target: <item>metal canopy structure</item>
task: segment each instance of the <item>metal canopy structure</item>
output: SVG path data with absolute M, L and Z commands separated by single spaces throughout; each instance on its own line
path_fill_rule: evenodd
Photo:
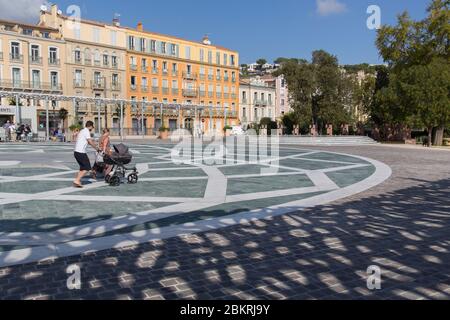
M 197 119 L 198 113 L 204 110 L 210 110 L 209 115 L 212 121 L 212 112 L 218 109 L 213 106 L 209 106 L 192 104 L 180 104 L 156 101 L 134 100 L 103 98 L 75 96 L 68 96 L 57 94 L 48 94 L 28 92 L 8 91 L 0 91 L 0 98 L 11 98 L 15 99 L 16 105 L 16 119 L 20 119 L 20 99 L 24 99 L 41 100 L 45 101 L 46 115 L 46 139 L 48 140 L 50 136 L 49 129 L 49 101 L 59 101 L 72 102 L 76 118 L 77 116 L 77 108 L 79 103 L 94 103 L 97 107 L 98 115 L 98 119 L 100 119 L 101 115 L 100 109 L 102 105 L 113 105 L 120 106 L 120 135 L 123 140 L 124 108 L 128 105 L 141 107 L 141 115 L 145 114 L 144 109 L 150 107 L 154 109 L 159 108 L 162 115 L 164 110 L 177 110 L 180 114 L 182 110 L 188 110 L 193 111 L 196 119 Z M 227 109 L 223 109 L 225 122 L 227 118 Z M 144 128 L 144 116 L 141 116 L 142 126 Z M 100 134 L 100 125 L 98 127 L 99 132 Z M 210 120 L 210 130 L 212 125 Z

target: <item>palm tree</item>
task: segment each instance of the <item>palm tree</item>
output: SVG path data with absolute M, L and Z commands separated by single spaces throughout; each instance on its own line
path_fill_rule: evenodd
M 68 115 L 69 112 L 66 109 L 62 108 L 61 108 L 58 113 L 58 117 L 62 122 L 62 130 L 65 131 L 65 120 L 67 119 Z

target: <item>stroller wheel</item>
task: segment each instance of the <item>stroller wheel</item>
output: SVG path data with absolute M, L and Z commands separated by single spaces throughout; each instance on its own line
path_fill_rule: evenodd
M 138 175 L 134 173 L 133 173 L 129 175 L 128 178 L 128 183 L 131 184 L 136 184 L 138 181 Z
M 120 186 L 121 181 L 120 177 L 116 176 L 112 176 L 109 180 L 109 182 L 110 186 L 114 186 L 115 187 Z

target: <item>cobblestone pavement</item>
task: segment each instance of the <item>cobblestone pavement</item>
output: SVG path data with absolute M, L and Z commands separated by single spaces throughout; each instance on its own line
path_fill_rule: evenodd
M 0 298 L 5 299 L 450 299 L 450 293 L 450 180 L 450 152 L 376 146 L 364 147 L 323 147 L 319 149 L 363 156 L 384 162 L 393 169 L 393 176 L 381 185 L 363 193 L 323 206 L 267 220 L 252 222 L 200 234 L 149 243 L 135 247 L 110 250 L 79 256 L 0 269 Z M 81 268 L 82 289 L 73 291 L 68 290 L 66 267 L 77 263 Z M 367 268 L 372 265 L 380 266 L 382 273 L 382 290 L 372 291 L 367 290 Z

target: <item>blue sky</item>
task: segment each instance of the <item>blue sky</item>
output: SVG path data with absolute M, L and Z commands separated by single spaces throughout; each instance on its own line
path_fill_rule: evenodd
M 150 1 L 138 0 L 104 0 L 90 1 L 62 0 L 56 2 L 64 12 L 70 4 L 80 5 L 83 18 L 105 21 L 111 21 L 114 13 L 121 13 L 121 24 L 134 27 L 138 21 L 142 21 L 145 29 L 157 32 L 178 36 L 192 40 L 200 40 L 205 33 L 209 34 L 213 43 L 240 51 L 241 63 L 250 63 L 261 57 L 271 61 L 281 56 L 288 57 L 310 58 L 312 50 L 323 49 L 337 55 L 342 64 L 366 63 L 382 63 L 374 44 L 376 32 L 365 27 L 368 16 L 366 12 L 368 5 L 378 5 L 381 9 L 381 19 L 383 24 L 394 24 L 397 15 L 406 9 L 414 19 L 422 19 L 426 13 L 426 7 L 431 0 L 229 0 L 222 1 L 202 0 L 189 1 L 183 0 Z M 0 0 L 0 18 L 34 19 L 32 7 L 38 7 L 45 0 Z M 318 11 L 318 1 L 323 3 Z

